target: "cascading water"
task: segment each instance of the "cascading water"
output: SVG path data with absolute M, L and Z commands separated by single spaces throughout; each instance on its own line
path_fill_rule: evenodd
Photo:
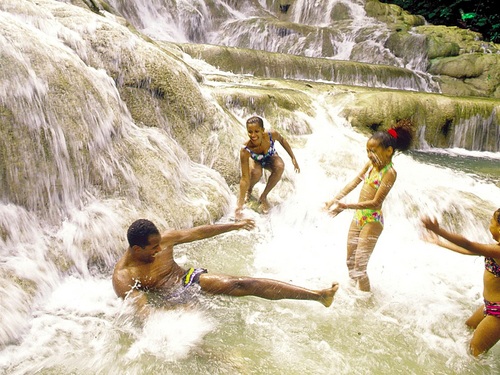
M 496 151 L 500 149 L 500 128 L 494 123 L 494 119 L 495 114 L 494 113 L 488 118 L 484 119 L 482 116 L 478 115 L 471 117 L 467 120 L 457 125 L 454 131 L 453 144 L 449 146 L 452 146 L 458 147 L 470 150 L 483 151 Z
M 116 0 L 111 0 L 111 4 L 128 18 L 135 26 L 146 34 L 158 40 L 181 42 L 205 43 L 293 54 L 311 57 L 318 57 L 390 65 L 404 67 L 403 61 L 391 53 L 384 45 L 389 31 L 384 24 L 366 15 L 363 1 L 330 0 L 326 1 L 306 0 L 294 1 L 288 10 L 290 17 L 287 22 L 273 15 L 271 10 L 264 5 L 253 2 L 229 2 L 218 0 L 204 2 L 196 0 L 154 2 L 138 0 L 131 4 Z M 424 49 L 416 43 L 409 51 L 414 54 L 423 54 Z M 418 68 L 410 64 L 409 69 Z
M 111 0 L 110 4 L 120 11 L 140 30 L 153 39 L 180 42 L 202 43 L 290 54 L 308 57 L 352 61 L 373 64 L 379 64 L 408 69 L 404 78 L 395 79 L 389 84 L 383 79 L 379 84 L 377 78 L 365 74 L 348 82 L 339 77 L 332 82 L 379 87 L 389 87 L 408 90 L 438 92 L 439 88 L 427 74 L 423 73 L 427 63 L 423 38 L 417 35 L 407 41 L 408 47 L 404 57 L 398 57 L 385 46 L 389 33 L 386 25 L 366 15 L 362 2 L 331 0 L 322 2 L 306 0 L 293 2 L 283 20 L 277 17 L 264 5 L 254 2 L 228 2 L 217 0 L 206 2 L 195 0 L 152 2 L 139 0 L 132 3 L 115 0 Z M 276 2 L 272 2 L 272 7 L 277 7 Z
M 334 55 L 325 55 L 321 48 L 314 48 L 314 57 L 327 57 L 339 60 L 346 60 L 389 65 L 401 66 L 400 60 L 393 55 L 383 45 L 388 33 L 386 26 L 372 18 L 367 17 L 363 1 L 346 1 L 342 0 L 324 1 L 299 0 L 293 3 L 291 10 L 291 20 L 298 24 L 303 24 L 336 30 L 335 38 L 331 39 Z M 312 38 L 320 40 L 322 38 Z
M 414 373 L 494 374 L 500 370 L 498 344 L 485 358 L 473 359 L 466 351 L 471 334 L 462 323 L 481 302 L 483 264 L 480 258 L 460 256 L 421 241 L 419 217 L 426 213 L 441 218 L 451 227 L 477 241 L 490 242 L 487 226 L 492 212 L 500 206 L 498 170 L 471 173 L 483 158 L 495 166 L 500 158 L 497 145 L 490 153 L 461 150 L 439 150 L 444 153 L 459 152 L 466 164 L 443 165 L 421 144 L 421 150 L 393 159 L 399 178 L 383 206 L 387 224 L 368 266 L 374 293 L 368 298 L 350 286 L 345 264 L 346 236 L 352 213 L 347 211 L 332 219 L 321 211 L 322 203 L 333 196 L 366 163 L 365 136 L 355 132 L 341 114 L 344 103 L 331 95 L 307 93 L 315 107 L 296 115 L 312 128 L 291 139 L 302 173 L 295 175 L 285 151 L 278 149 L 287 166 L 283 179 L 269 198 L 276 205 L 267 217 L 246 209 L 245 214 L 256 219 L 257 227 L 253 232 L 235 232 L 177 248 L 176 259 L 181 265 L 206 267 L 211 272 L 269 277 L 312 288 L 322 288 L 337 280 L 342 286 L 329 310 L 314 302 L 292 301 L 267 301 L 255 298 L 207 297 L 202 306 L 192 310 L 160 311 L 142 323 L 134 320 L 126 304 L 115 296 L 110 281 L 111 266 L 125 249 L 125 227 L 140 215 L 153 217 L 159 227 L 182 227 L 210 220 L 219 206 L 224 220 L 231 220 L 234 193 L 220 174 L 203 165 L 193 162 L 171 133 L 166 120 L 159 129 L 135 123 L 117 88 L 122 78 L 103 69 L 109 65 L 93 52 L 102 49 L 118 71 L 146 69 L 138 56 L 157 56 L 153 46 L 148 46 L 111 15 L 96 15 L 84 10 L 50 0 L 29 1 L 9 0 L 0 3 L 0 117 L 16 118 L 13 128 L 1 129 L 0 276 L 0 374 L 150 374 L 154 373 L 329 374 Z M 140 30 L 155 30 L 159 10 L 188 9 L 189 2 L 149 2 L 151 9 Z M 235 16 L 265 14 L 263 9 L 217 1 L 220 10 Z M 251 112 L 235 103 L 226 103 L 232 114 L 223 116 L 210 107 L 214 116 L 237 118 L 242 123 Z M 118 47 L 104 38 L 99 46 L 88 36 L 96 33 L 124 35 L 127 42 Z M 176 42 L 190 40 L 189 32 L 165 18 L 161 21 L 181 36 Z M 144 17 L 140 1 L 119 10 L 125 15 Z M 70 76 L 62 98 L 52 94 L 59 76 Z M 244 78 L 216 71 L 226 79 L 210 85 L 241 84 Z M 492 117 L 487 126 L 493 145 L 498 138 Z M 478 119 L 472 118 L 459 126 L 470 129 Z M 146 51 L 127 62 L 124 54 Z M 70 14 L 82 23 L 63 23 Z M 249 88 L 263 83 L 248 78 Z M 450 146 L 467 146 L 462 138 Z M 212 164 L 209 154 L 199 158 Z M 189 61 L 196 70 L 200 62 Z

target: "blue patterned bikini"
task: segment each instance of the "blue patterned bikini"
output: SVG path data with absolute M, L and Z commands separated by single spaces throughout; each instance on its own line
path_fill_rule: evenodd
M 268 132 L 270 141 L 270 146 L 268 150 L 265 154 L 260 154 L 256 153 L 248 148 L 248 145 L 244 148 L 249 152 L 252 159 L 260 164 L 264 168 L 268 166 L 271 160 L 271 156 L 272 156 L 277 153 L 276 152 L 273 139 L 270 132 Z

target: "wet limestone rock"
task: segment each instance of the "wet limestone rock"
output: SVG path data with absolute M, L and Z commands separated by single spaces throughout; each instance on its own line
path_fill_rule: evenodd
M 449 95 L 464 96 L 472 96 L 500 98 L 500 79 L 497 67 L 500 59 L 500 45 L 484 41 L 481 34 L 470 30 L 447 26 L 426 24 L 424 19 L 419 16 L 413 16 L 395 5 L 381 3 L 377 0 L 368 0 L 365 6 L 368 15 L 387 23 L 388 27 L 392 30 L 386 42 L 386 47 L 406 62 L 410 59 L 414 48 L 424 48 L 429 63 L 424 68 L 428 73 L 432 74 L 440 85 L 442 93 Z

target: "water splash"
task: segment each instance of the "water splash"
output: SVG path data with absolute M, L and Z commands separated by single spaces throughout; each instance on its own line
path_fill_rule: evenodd
M 417 372 L 491 373 L 500 370 L 497 346 L 480 362 L 468 357 L 466 349 L 470 334 L 463 326 L 463 320 L 481 302 L 481 259 L 455 256 L 420 240 L 418 218 L 423 213 L 435 215 L 472 238 L 483 241 L 488 240 L 487 223 L 492 211 L 500 206 L 498 186 L 455 168 L 436 167 L 404 155 L 395 157 L 398 180 L 383 206 L 388 222 L 368 266 L 375 294 L 368 298 L 349 286 L 345 262 L 345 239 L 351 215 L 346 211 L 332 220 L 321 211 L 322 203 L 342 187 L 365 162 L 365 137 L 353 131 L 340 113 L 343 104 L 315 97 L 317 115 L 299 115 L 314 127 L 310 135 L 304 134 L 294 147 L 303 173 L 295 175 L 283 151 L 287 171 L 269 199 L 276 205 L 267 217 L 252 213 L 259 225 L 253 233 L 234 233 L 177 249 L 181 265 L 206 265 L 211 271 L 271 277 L 312 288 L 327 287 L 334 279 L 342 284 L 333 306 L 327 310 L 317 303 L 301 301 L 268 302 L 254 298 L 212 298 L 205 311 L 161 313 L 140 325 L 113 292 L 110 280 L 112 261 L 125 250 L 124 229 L 128 222 L 140 215 L 156 217 L 160 226 L 187 226 L 199 220 L 206 222 L 215 201 L 223 212 L 235 197 L 219 174 L 191 161 L 175 140 L 160 129 L 141 128 L 135 125 L 117 97 L 113 81 L 97 68 L 87 68 L 83 61 L 99 62 L 83 36 L 96 25 L 96 17 L 89 17 L 80 39 L 63 27 L 52 27 L 49 4 L 64 13 L 65 5 L 45 0 L 43 8 L 28 2 L 28 13 L 40 11 L 47 21 L 39 21 L 60 58 L 45 60 L 52 72 L 61 73 L 57 64 L 68 62 L 68 69 L 82 69 L 86 78 L 75 90 L 83 110 L 74 117 L 101 129 L 87 128 L 92 150 L 103 150 L 104 156 L 86 159 L 75 153 L 78 168 L 86 168 L 89 160 L 97 164 L 104 185 L 103 192 L 85 184 L 87 173 L 70 168 L 70 155 L 80 138 L 69 128 L 36 138 L 63 161 L 54 164 L 62 177 L 73 176 L 75 183 L 61 177 L 63 197 L 50 196 L 59 215 L 52 221 L 21 204 L 8 202 L 12 195 L 3 196 L 0 206 L 0 272 L 1 276 L 0 371 L 16 375 L 36 372 L 129 374 L 158 373 L 333 373 L 344 374 L 376 372 L 389 373 L 396 368 L 408 373 Z M 15 77 L 24 85 L 14 86 L 13 92 L 29 109 L 23 122 L 27 133 L 52 128 L 41 114 L 51 113 L 56 125 L 58 112 L 41 104 L 51 86 L 23 50 L 34 51 L 34 41 L 44 41 L 37 30 L 2 10 L 0 21 L 2 28 L 1 62 L 11 61 Z M 33 38 L 19 49 L 6 40 L 4 35 L 22 32 Z M 2 69 L 2 103 L 15 108 L 3 79 L 10 76 Z M 110 171 L 120 171 L 131 179 L 121 185 L 113 185 Z M 110 60 L 119 56 L 117 45 L 104 46 Z M 53 37 L 57 34 L 76 49 L 74 55 Z M 88 98 L 87 87 L 104 101 Z M 139 46 L 129 33 L 128 48 Z M 126 157 L 131 148 L 145 151 Z M 109 25 L 123 31 L 111 18 Z M 115 124 L 121 131 L 113 135 Z

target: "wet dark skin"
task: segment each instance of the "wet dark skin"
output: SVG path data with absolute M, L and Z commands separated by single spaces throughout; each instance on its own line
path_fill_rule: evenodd
M 161 291 L 179 284 L 181 278 L 187 270 L 181 267 L 175 262 L 173 250 L 175 245 L 191 242 L 211 237 L 231 231 L 243 229 L 250 230 L 255 227 L 254 220 L 244 219 L 235 223 L 204 225 L 188 229 L 176 230 L 168 230 L 159 235 L 151 235 L 148 239 L 148 244 L 143 248 L 136 245 L 128 248 L 116 265 L 113 275 L 113 286 L 116 293 L 119 297 L 132 299 L 140 312 L 147 315 L 149 309 L 147 297 L 144 291 Z M 334 283 L 331 287 L 320 290 L 311 290 L 272 279 L 232 276 L 221 274 L 204 273 L 200 275 L 199 282 L 201 289 L 205 292 L 212 294 L 221 294 L 238 297 L 251 295 L 271 300 L 288 299 L 311 300 L 320 302 L 327 307 L 332 304 L 334 295 L 338 288 L 338 284 Z

